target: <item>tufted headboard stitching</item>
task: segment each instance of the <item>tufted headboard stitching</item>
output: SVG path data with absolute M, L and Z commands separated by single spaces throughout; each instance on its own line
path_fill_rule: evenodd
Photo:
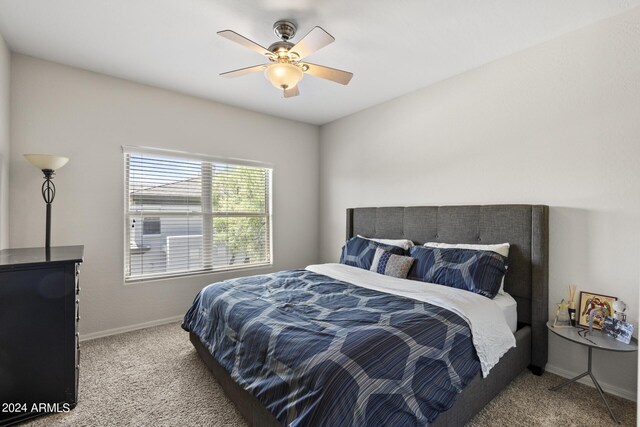
M 429 242 L 489 244 L 510 242 L 509 260 L 510 266 L 505 281 L 505 290 L 517 300 L 518 324 L 530 325 L 532 330 L 532 365 L 544 368 L 547 358 L 547 334 L 546 323 L 548 316 L 548 206 L 540 205 L 470 205 L 466 206 L 435 206 L 360 208 L 347 209 L 347 239 L 359 234 L 367 237 L 397 239 L 402 238 L 409 239 L 418 244 Z

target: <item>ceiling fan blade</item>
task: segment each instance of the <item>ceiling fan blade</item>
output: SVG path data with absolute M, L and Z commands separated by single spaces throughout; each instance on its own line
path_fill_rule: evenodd
M 298 96 L 300 93 L 298 87 L 298 85 L 297 85 L 292 88 L 284 90 L 284 97 L 287 98 Z
M 252 73 L 257 72 L 264 71 L 268 64 L 263 64 L 244 68 L 222 73 L 220 75 L 225 77 L 232 78 L 243 76 Z
M 231 30 L 224 30 L 216 33 L 221 36 L 237 43 L 262 55 L 267 56 L 271 56 L 274 54 L 262 46 L 243 36 Z
M 289 50 L 298 54 L 300 60 L 301 59 L 309 55 L 335 41 L 335 38 L 319 26 L 316 26 L 295 45 Z
M 305 73 L 321 78 L 333 81 L 340 84 L 347 85 L 353 77 L 353 73 L 337 69 L 332 68 L 309 63 L 303 63 L 308 67 Z

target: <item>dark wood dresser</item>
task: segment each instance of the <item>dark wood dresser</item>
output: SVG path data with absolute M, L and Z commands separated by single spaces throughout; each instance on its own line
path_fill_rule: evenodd
M 80 353 L 78 340 L 79 302 L 79 266 L 83 259 L 84 246 L 67 246 L 63 247 L 52 247 L 48 253 L 42 248 L 7 249 L 0 251 L 0 425 L 10 425 L 26 419 L 52 412 L 67 412 L 75 406 L 77 401 Z

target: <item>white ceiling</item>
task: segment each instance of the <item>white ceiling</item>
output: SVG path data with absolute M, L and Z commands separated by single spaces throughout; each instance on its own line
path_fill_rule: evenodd
M 415 90 L 640 5 L 638 0 L 327 0 L 0 0 L 0 32 L 13 51 L 281 117 L 314 124 L 323 124 Z M 273 22 L 284 18 L 292 19 L 298 26 L 297 41 L 315 25 L 321 26 L 336 38 L 336 42 L 308 57 L 310 62 L 351 71 L 355 76 L 347 87 L 307 75 L 300 84 L 301 97 L 286 99 L 259 73 L 230 80 L 217 75 L 222 72 L 263 63 L 259 55 L 216 35 L 217 30 L 231 29 L 265 46 L 277 40 L 272 31 Z

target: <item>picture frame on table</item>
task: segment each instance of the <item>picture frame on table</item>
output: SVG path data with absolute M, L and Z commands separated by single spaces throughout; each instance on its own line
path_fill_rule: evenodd
M 615 339 L 628 345 L 631 341 L 632 336 L 634 327 L 633 324 L 629 323 L 625 321 L 616 319 L 610 316 L 606 316 L 602 331 L 602 332 Z
M 614 315 L 613 304 L 617 299 L 616 297 L 589 292 L 581 291 L 578 309 L 578 326 L 589 327 L 589 318 L 593 310 L 596 310 L 593 319 L 593 329 L 601 330 L 604 325 L 605 317 Z M 604 313 L 598 309 L 602 309 L 606 312 Z

